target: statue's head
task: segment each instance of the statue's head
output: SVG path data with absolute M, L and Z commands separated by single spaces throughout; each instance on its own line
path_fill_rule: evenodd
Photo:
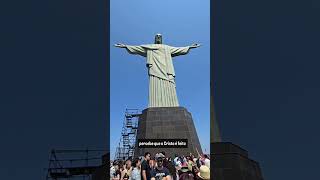
M 162 44 L 162 35 L 160 34 L 156 34 L 155 39 L 155 44 Z

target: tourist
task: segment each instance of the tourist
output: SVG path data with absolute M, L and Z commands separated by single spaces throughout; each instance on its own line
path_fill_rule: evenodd
M 133 169 L 132 173 L 131 180 L 141 180 L 141 164 L 140 164 L 141 162 L 139 158 L 135 158 L 137 159 L 134 159 L 133 164 Z
M 179 176 L 179 180 L 192 180 L 194 179 L 194 175 L 192 173 L 192 168 L 188 166 L 189 165 L 185 162 L 184 162 L 181 167 L 179 171 L 178 172 Z
M 149 163 L 151 155 L 149 152 L 146 152 L 144 155 L 144 159 L 142 163 L 141 164 L 141 180 L 150 180 L 151 176 L 150 178 L 150 173 L 151 169 L 149 165 Z
M 170 174 L 168 169 L 167 168 L 163 166 L 163 161 L 164 157 L 163 154 L 159 153 L 161 154 L 157 154 L 155 157 L 157 165 L 152 171 L 151 174 L 151 180 L 171 180 Z
M 132 166 L 131 167 L 132 163 L 130 159 L 129 159 L 127 160 L 126 160 L 124 168 L 121 174 L 121 180 L 131 180 Z
M 197 175 L 198 179 L 203 180 L 210 180 L 210 170 L 207 166 L 203 165 L 200 167 L 200 170 Z
M 174 180 L 178 179 L 176 177 L 176 171 L 175 166 L 173 161 L 172 163 L 172 158 L 168 158 L 167 163 L 167 165 L 165 167 L 169 170 L 170 176 L 171 176 L 173 180 Z
M 179 158 L 179 157 L 176 153 L 175 156 L 174 161 L 175 167 L 177 165 Z
M 154 159 L 150 159 L 149 163 L 150 171 L 151 172 L 157 165 L 157 164 Z
M 203 161 L 205 166 L 207 166 L 210 170 L 210 160 L 207 154 L 204 155 L 204 160 Z
M 114 161 L 111 168 L 110 169 L 110 179 L 113 180 L 119 180 L 120 178 L 121 173 L 119 169 L 119 166 L 117 161 Z

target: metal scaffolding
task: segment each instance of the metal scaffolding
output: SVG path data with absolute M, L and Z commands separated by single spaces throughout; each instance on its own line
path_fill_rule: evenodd
M 134 152 L 136 140 L 138 125 L 139 115 L 140 117 L 141 113 L 138 109 L 126 109 L 125 116 L 125 120 L 124 118 L 123 124 L 120 141 L 118 146 L 116 149 L 115 158 L 113 159 L 118 160 L 125 160 L 130 158 L 134 156 Z
M 102 166 L 102 160 L 101 155 L 107 151 L 105 150 L 91 150 L 85 149 L 87 150 L 52 150 L 50 154 L 48 167 L 47 172 L 46 180 L 60 180 L 65 179 L 80 180 L 92 180 L 92 175 L 98 168 Z

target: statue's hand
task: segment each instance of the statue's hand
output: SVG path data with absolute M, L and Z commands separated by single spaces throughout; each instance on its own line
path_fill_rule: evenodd
M 197 48 L 201 46 L 200 44 L 196 43 L 193 44 L 189 47 L 192 48 Z
M 126 47 L 126 45 L 121 43 L 118 43 L 114 45 L 115 47 L 124 48 Z

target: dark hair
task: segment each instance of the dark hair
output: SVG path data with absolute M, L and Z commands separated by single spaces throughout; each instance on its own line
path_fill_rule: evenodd
M 118 165 L 119 165 L 118 161 L 114 161 L 113 164 L 113 166 Z
M 203 157 L 208 158 L 208 155 L 206 154 L 203 155 L 205 156 Z
M 133 161 L 132 165 L 133 167 L 137 167 L 137 163 L 141 160 L 139 158 L 135 158 Z
M 144 157 L 148 156 L 146 155 L 151 155 L 151 153 L 147 152 L 145 152 Z
M 124 162 L 121 160 L 118 162 L 119 168 L 122 168 L 124 166 Z
M 164 162 L 164 158 L 160 157 L 159 156 L 156 160 L 157 162 L 160 161 Z
M 194 180 L 195 179 L 193 174 L 191 173 L 186 172 L 179 174 L 179 179 L 184 180 Z

